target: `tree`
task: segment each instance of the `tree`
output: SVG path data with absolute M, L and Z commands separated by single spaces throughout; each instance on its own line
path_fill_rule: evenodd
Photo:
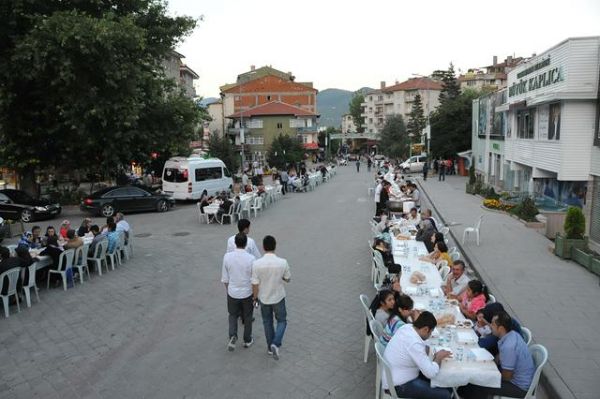
M 358 133 L 362 133 L 364 130 L 364 117 L 362 116 L 363 110 L 361 105 L 364 101 L 364 97 L 362 93 L 356 92 L 352 98 L 349 104 L 349 112 L 352 117 L 354 123 L 356 127 Z
M 239 164 L 240 166 L 241 157 L 228 137 L 222 137 L 216 133 L 211 133 L 208 143 L 209 156 L 221 159 L 224 162 L 228 169 L 233 172 L 238 170 Z
M 392 158 L 404 159 L 408 155 L 409 151 L 410 139 L 409 139 L 404 121 L 401 115 L 392 115 L 387 118 L 383 127 L 380 133 L 380 138 L 379 149 L 386 155 Z
M 152 152 L 164 154 L 187 149 L 199 121 L 199 109 L 164 73 L 161 62 L 170 55 L 173 47 L 195 27 L 195 21 L 187 17 L 170 17 L 165 2 L 158 0 L 133 0 L 125 2 L 84 2 L 78 1 L 10 0 L 5 12 L 0 15 L 0 144 L 0 155 L 3 165 L 17 170 L 22 188 L 35 192 L 35 171 L 40 168 L 54 167 L 63 169 L 88 168 L 96 171 L 113 172 L 121 166 L 134 161 L 141 163 L 148 161 Z
M 448 70 L 437 70 L 433 72 L 432 77 L 436 79 L 441 80 L 443 87 L 440 93 L 439 98 L 440 103 L 443 104 L 444 102 L 453 100 L 457 98 L 461 93 L 460 86 L 456 77 L 453 64 L 450 63 Z
M 409 115 L 409 120 L 407 124 L 407 131 L 409 135 L 412 135 L 414 141 L 419 141 L 427 122 L 424 113 L 420 94 L 417 94 L 414 99 L 412 109 Z
M 271 167 L 276 167 L 280 169 L 286 168 L 290 165 L 302 161 L 304 154 L 304 149 L 301 141 L 296 138 L 287 135 L 279 134 L 279 136 L 273 140 L 268 153 L 268 162 Z
M 472 91 L 465 91 L 456 98 L 445 102 L 439 105 L 430 117 L 431 135 L 431 151 L 437 157 L 455 157 L 458 152 L 468 150 L 471 146 L 472 112 L 472 100 L 479 96 L 478 92 Z

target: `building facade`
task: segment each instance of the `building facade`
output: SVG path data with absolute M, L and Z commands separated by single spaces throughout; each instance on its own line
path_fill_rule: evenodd
M 196 97 L 196 92 L 194 86 L 194 80 L 199 79 L 199 75 L 183 62 L 184 56 L 176 51 L 171 51 L 169 57 L 163 60 L 162 64 L 167 77 L 175 81 L 175 82 L 184 92 L 190 99 Z
M 569 38 L 537 56 L 522 63 L 508 74 L 507 115 L 509 126 L 506 136 L 504 151 L 506 161 L 504 184 L 508 190 L 532 193 L 537 197 L 564 206 L 581 206 L 586 217 L 587 228 L 594 245 L 600 246 L 600 203 L 599 199 L 600 161 L 598 130 L 598 83 L 600 71 L 600 37 Z
M 264 161 L 274 139 L 281 134 L 296 137 L 301 140 L 306 150 L 318 150 L 318 115 L 313 112 L 278 101 L 268 103 L 226 116 L 232 122 L 232 126 L 228 129 L 228 133 L 233 143 L 238 146 L 244 145 L 245 154 L 247 161 Z
M 479 90 L 485 89 L 496 90 L 506 87 L 507 81 L 507 74 L 525 59 L 521 57 L 516 57 L 508 56 L 502 63 L 498 63 L 497 56 L 493 56 L 493 64 L 482 68 L 471 68 L 464 74 L 459 76 L 458 80 L 462 89 L 468 89 L 467 88 Z

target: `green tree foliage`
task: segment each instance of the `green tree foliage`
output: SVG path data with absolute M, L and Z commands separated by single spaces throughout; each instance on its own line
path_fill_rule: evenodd
M 392 115 L 387 118 L 383 127 L 380 133 L 380 139 L 379 148 L 382 153 L 392 158 L 404 159 L 409 155 L 409 145 L 410 143 L 406 127 L 403 119 L 401 115 Z
M 412 134 L 414 142 L 418 142 L 422 133 L 426 126 L 426 119 L 424 114 L 422 102 L 420 94 L 417 94 L 414 99 L 411 112 L 408 116 L 409 119 L 406 127 L 409 134 Z
M 364 97 L 362 93 L 356 92 L 352 98 L 349 104 L 349 112 L 352 117 L 358 133 L 362 133 L 364 130 L 364 117 L 362 116 L 363 110 L 361 105 L 364 101 Z
M 273 140 L 268 153 L 268 162 L 271 167 L 277 167 L 279 170 L 301 161 L 304 155 L 304 150 L 301 141 L 296 138 L 287 135 L 279 134 L 279 136 Z
M 440 93 L 439 98 L 441 104 L 443 104 L 447 101 L 451 101 L 455 100 L 459 96 L 461 92 L 459 83 L 456 77 L 453 64 L 450 63 L 448 70 L 437 70 L 433 72 L 432 77 L 435 79 L 441 80 L 443 87 Z
M 237 171 L 241 161 L 241 156 L 239 153 L 234 147 L 229 138 L 223 137 L 216 133 L 211 133 L 208 144 L 209 156 L 221 159 L 225 164 L 229 170 L 233 172 Z
M 32 190 L 34 171 L 41 167 L 74 168 L 112 171 L 132 161 L 147 162 L 152 151 L 164 154 L 189 151 L 188 142 L 193 138 L 199 119 L 198 107 L 179 90 L 165 75 L 161 64 L 181 38 L 194 28 L 196 22 L 189 17 L 169 17 L 165 3 L 159 0 L 133 0 L 125 2 L 101 1 L 81 1 L 9 0 L 0 16 L 0 151 L 3 165 L 17 169 L 21 176 L 23 188 Z
M 430 115 L 431 137 L 431 151 L 437 157 L 455 157 L 457 153 L 471 148 L 472 108 L 472 100 L 478 96 L 478 93 L 473 91 L 466 91 L 452 100 L 448 100 L 438 106 L 434 112 Z
M 585 217 L 581 209 L 577 207 L 569 207 L 567 213 L 564 224 L 564 228 L 567 239 L 583 239 L 585 232 Z

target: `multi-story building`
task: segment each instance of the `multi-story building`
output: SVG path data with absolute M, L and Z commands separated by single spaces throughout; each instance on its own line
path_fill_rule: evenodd
M 362 105 L 364 111 L 363 116 L 365 119 L 365 132 L 376 136 L 384 126 L 386 118 L 391 115 L 401 115 L 408 123 L 408 116 L 412 110 L 413 103 L 416 95 L 420 94 L 425 116 L 428 116 L 439 104 L 439 95 L 442 89 L 442 85 L 439 81 L 426 77 L 418 77 L 387 87 L 384 81 L 381 82 L 380 89 L 365 94 L 365 101 Z
M 498 63 L 498 57 L 493 55 L 493 64 L 480 68 L 471 68 L 464 74 L 459 76 L 458 80 L 462 89 L 470 88 L 480 90 L 486 88 L 493 90 L 500 89 L 506 87 L 507 77 L 507 73 L 523 61 L 523 57 L 516 57 L 508 56 L 502 63 Z
M 191 98 L 197 97 L 194 86 L 194 80 L 198 79 L 199 75 L 183 62 L 184 56 L 176 51 L 171 51 L 170 55 L 162 63 L 167 77 L 173 79 L 179 87 L 181 87 L 186 95 Z
M 208 128 L 211 134 L 215 133 L 222 137 L 226 131 L 225 119 L 223 112 L 223 103 L 220 99 L 207 105 L 207 111 L 210 116 L 212 120 L 208 124 Z
M 539 55 L 524 62 L 508 73 L 507 103 L 500 108 L 500 112 L 506 112 L 507 126 L 504 144 L 505 163 L 500 166 L 499 174 L 503 175 L 505 188 L 512 191 L 522 191 L 534 194 L 541 202 L 541 207 L 563 207 L 567 205 L 583 207 L 590 240 L 596 249 L 600 249 L 600 139 L 598 129 L 598 109 L 600 62 L 600 37 L 581 37 L 567 39 Z
M 240 111 L 227 116 L 232 122 L 232 126 L 227 130 L 234 142 L 238 146 L 242 144 L 240 130 L 243 130 L 243 141 L 245 145 L 245 153 L 248 161 L 263 161 L 274 139 L 281 134 L 296 137 L 302 141 L 305 149 L 310 150 L 318 150 L 318 128 L 317 123 L 318 115 L 314 112 L 278 101 L 273 101 L 249 109 Z

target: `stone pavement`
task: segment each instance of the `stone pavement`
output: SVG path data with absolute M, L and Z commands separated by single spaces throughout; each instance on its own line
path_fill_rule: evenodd
M 373 211 L 372 202 L 366 198 L 369 176 L 364 169 L 358 176 L 353 167 L 342 168 L 336 177 L 313 192 L 290 194 L 252 221 L 251 234 L 259 243 L 264 235 L 272 234 L 279 240 L 277 254 L 288 259 L 292 272 L 292 280 L 288 287 L 288 326 L 279 362 L 267 356 L 263 330 L 259 311 L 254 325 L 255 345 L 249 349 L 237 348 L 234 353 L 227 352 L 227 319 L 225 290 L 220 282 L 221 264 L 227 237 L 235 233 L 235 226 L 198 225 L 195 206 L 188 204 L 164 214 L 151 213 L 126 215 L 136 235 L 152 235 L 135 238 L 135 258 L 118 269 L 65 292 L 59 289 L 40 290 L 41 301 L 17 314 L 15 308 L 9 319 L 0 318 L 0 398 L 11 398 L 358 398 L 373 397 L 375 364 L 372 352 L 368 365 L 362 362 L 364 323 L 358 295 L 365 292 L 372 298 L 373 288 L 369 281 L 370 265 L 366 242 L 370 235 L 367 223 Z M 77 225 L 82 218 L 71 218 Z
M 500 302 L 527 327 L 532 331 L 533 341 L 543 345 L 549 350 L 549 362 L 543 372 L 544 385 L 550 397 L 586 399 L 597 399 L 600 395 L 600 306 L 600 290 L 598 277 L 577 264 L 562 260 L 549 252 L 550 241 L 510 216 L 482 209 L 482 199 L 465 193 L 466 178 L 448 175 L 445 182 L 438 182 L 435 176 L 425 181 L 420 181 L 422 187 L 433 203 L 437 214 L 443 218 L 446 224 L 461 223 L 450 229 L 456 241 L 461 241 L 464 227 L 473 226 L 480 215 L 484 215 L 481 231 L 481 244 L 478 248 L 474 242 L 468 242 L 461 251 Z

